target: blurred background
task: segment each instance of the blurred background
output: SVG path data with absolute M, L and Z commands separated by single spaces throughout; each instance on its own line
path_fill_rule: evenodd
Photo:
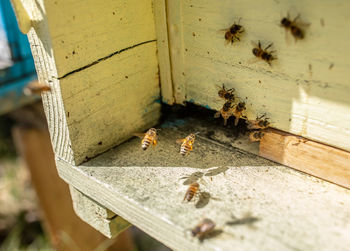
M 57 175 L 52 149 L 41 101 L 39 84 L 37 78 L 29 44 L 26 36 L 20 33 L 12 7 L 9 0 L 0 0 L 0 251 L 7 250 L 136 250 L 156 250 L 156 251 L 170 250 L 135 227 L 130 228 L 111 241 L 78 218 L 74 213 L 68 187 Z

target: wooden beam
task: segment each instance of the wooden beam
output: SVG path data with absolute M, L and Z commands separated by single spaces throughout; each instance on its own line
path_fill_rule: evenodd
M 136 131 L 142 131 L 156 124 L 160 115 L 160 93 L 155 25 L 151 0 L 135 1 L 110 0 L 101 2 L 97 0 L 79 1 L 66 0 L 58 1 L 31 0 L 24 3 L 33 20 L 33 26 L 28 35 L 38 73 L 39 81 L 50 85 L 52 91 L 43 94 L 43 102 L 53 146 L 56 157 L 71 163 L 78 164 L 105 151 L 127 139 Z
M 161 128 L 158 145 L 153 149 L 141 150 L 140 139 L 134 138 L 105 153 L 79 166 L 73 166 L 66 162 L 58 160 L 57 165 L 60 177 L 83 193 L 174 250 L 326 250 L 347 250 L 350 244 L 350 240 L 347 234 L 350 229 L 350 221 L 347 216 L 350 205 L 350 191 L 344 188 L 300 172 L 231 146 L 232 136 L 224 140 L 226 131 L 217 126 L 208 126 L 207 122 L 199 123 L 195 119 L 165 121 Z M 201 242 L 192 237 L 189 230 L 199 223 L 204 218 L 211 218 L 217 225 L 216 235 Z M 175 139 L 182 138 L 190 132 L 200 132 L 194 144 L 194 150 L 186 157 L 179 155 L 180 148 Z M 198 180 L 203 196 L 192 202 L 184 203 L 182 201 L 189 183 Z M 247 144 L 238 137 L 236 144 L 241 145 Z
M 277 130 L 269 129 L 265 134 L 260 143 L 259 155 L 266 158 L 315 176 L 350 189 L 350 153 L 346 151 L 342 150 L 297 136 Z
M 20 126 L 13 129 L 13 135 L 16 147 L 30 171 L 31 179 L 40 203 L 41 208 L 43 212 L 45 226 L 48 231 L 51 241 L 54 247 L 61 251 L 70 250 L 93 250 L 108 243 L 111 248 L 107 250 L 114 250 L 119 247 L 122 250 L 133 250 L 133 244 L 131 238 L 130 233 L 126 232 L 116 239 L 111 242 L 105 237 L 80 219 L 73 210 L 72 201 L 67 184 L 58 177 L 54 157 L 48 132 L 46 130 L 21 127 Z

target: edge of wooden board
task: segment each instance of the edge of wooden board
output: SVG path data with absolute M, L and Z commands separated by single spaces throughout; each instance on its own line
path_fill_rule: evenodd
M 265 134 L 260 143 L 259 150 L 259 155 L 263 157 L 312 175 L 336 184 L 344 187 L 350 189 L 350 153 L 346 151 L 342 150 L 298 136 L 275 129 L 269 129 Z

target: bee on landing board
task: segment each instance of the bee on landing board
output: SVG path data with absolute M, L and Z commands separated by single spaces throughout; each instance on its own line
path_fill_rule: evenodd
M 233 93 L 235 90 L 234 88 L 228 89 L 225 88 L 224 84 L 221 86 L 223 87 L 217 86 L 221 89 L 218 92 L 218 96 L 221 98 L 227 100 L 225 101 L 229 101 L 234 102 L 235 97 Z
M 296 21 L 300 18 L 300 14 L 299 14 L 292 20 L 290 20 L 289 13 L 286 15 L 288 16 L 281 19 L 280 24 L 283 27 L 287 30 L 291 30 L 290 31 L 296 41 L 304 38 L 305 36 L 305 34 L 302 28 L 300 27 L 304 26 L 305 27 L 309 25 L 310 24 L 303 23 L 299 21 L 300 22 Z
M 262 49 L 260 41 L 258 41 L 258 45 L 257 46 L 254 42 L 253 44 L 254 48 L 253 47 L 252 52 L 256 57 L 261 59 L 268 63 L 271 67 L 271 61 L 278 59 L 276 57 L 271 54 L 275 52 L 276 51 L 272 51 L 268 52 L 267 49 L 269 49 L 273 44 L 274 43 L 269 44 L 265 49 Z
M 195 182 L 191 184 L 187 190 L 184 197 L 183 201 L 185 201 L 190 202 L 193 198 L 194 196 L 198 194 L 199 188 L 199 183 Z
M 247 129 L 251 130 L 258 129 L 265 129 L 269 127 L 270 123 L 268 120 L 268 118 L 262 118 L 266 115 L 265 114 L 260 117 L 257 117 L 256 120 L 251 120 L 247 121 Z
M 240 37 L 239 39 L 240 34 L 244 32 L 243 26 L 238 24 L 240 23 L 240 21 L 240 18 L 237 24 L 234 21 L 234 24 L 228 28 L 226 29 L 221 30 L 226 32 L 225 33 L 224 37 L 226 41 L 227 45 L 229 43 L 233 44 L 235 40 L 236 40 L 240 41 Z
M 191 232 L 192 232 L 192 236 L 195 237 L 197 236 L 201 241 L 211 232 L 213 231 L 216 225 L 211 219 L 206 218 L 196 226 Z
M 193 133 L 187 136 L 187 137 L 183 139 L 179 139 L 175 142 L 180 143 L 181 143 L 180 152 L 181 155 L 184 156 L 188 155 L 193 149 L 194 142 L 195 140 L 196 134 L 198 134 L 199 133 L 193 134 Z
M 252 131 L 251 133 L 250 131 L 249 138 L 251 142 L 255 142 L 259 141 L 263 138 L 264 134 L 264 132 L 260 131 Z
M 227 121 L 233 114 L 234 105 L 233 104 L 231 101 L 227 101 L 219 111 L 214 114 L 214 118 L 219 118 L 221 114 L 222 118 L 223 116 L 224 122 L 224 126 L 228 125 L 227 124 Z
M 245 102 L 241 102 L 237 104 L 233 112 L 233 114 L 235 117 L 235 121 L 234 125 L 237 126 L 240 118 L 243 117 L 242 114 L 244 110 L 246 110 Z
M 23 93 L 27 96 L 28 96 L 36 94 L 38 95 L 45 91 L 49 91 L 52 89 L 47 84 L 41 83 L 37 81 L 31 81 L 25 88 L 24 86 Z
M 141 145 L 142 149 L 145 150 L 152 144 L 154 145 L 152 146 L 156 146 L 157 144 L 158 135 L 157 134 L 157 130 L 158 129 L 152 128 L 145 133 L 141 133 L 143 134 L 136 133 L 135 136 L 142 138 Z

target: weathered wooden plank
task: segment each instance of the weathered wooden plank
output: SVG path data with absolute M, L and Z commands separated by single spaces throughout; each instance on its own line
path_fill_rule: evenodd
M 171 50 L 178 49 L 177 53 L 171 53 L 171 60 L 181 65 L 183 74 L 181 82 L 186 86 L 181 89 L 183 97 L 188 101 L 219 110 L 223 105 L 221 100 L 217 98 L 217 85 L 224 83 L 228 88 L 235 87 L 237 95 L 247 103 L 247 116 L 252 119 L 259 115 L 266 113 L 273 123 L 273 127 L 350 151 L 350 105 L 349 62 L 350 52 L 344 49 L 350 36 L 349 30 L 350 18 L 347 14 L 350 3 L 342 0 L 306 1 L 257 1 L 234 1 L 224 0 L 219 2 L 210 0 L 200 1 L 187 0 L 168 5 L 168 13 L 178 13 L 173 19 L 168 19 L 169 27 L 176 26 L 178 41 L 171 41 Z M 284 29 L 278 25 L 280 21 L 289 11 L 293 19 L 299 12 L 302 21 L 309 23 L 304 41 L 287 43 Z M 264 62 L 251 63 L 253 58 L 251 41 L 259 41 L 265 46 L 273 41 L 277 58 L 272 67 Z M 224 32 L 218 32 L 236 22 L 242 18 L 240 23 L 245 29 L 240 42 L 225 46 Z M 173 65 L 173 74 L 179 75 L 179 66 Z M 170 34 L 176 33 L 169 29 Z
M 154 11 L 155 25 L 157 41 L 157 46 L 159 66 L 161 87 L 161 95 L 162 101 L 170 105 L 174 104 L 173 86 L 172 82 L 171 69 L 169 50 L 168 30 L 167 25 L 166 0 L 154 0 L 153 5 Z
M 350 220 L 347 209 L 350 205 L 350 191 L 346 189 L 299 172 L 230 146 L 228 143 L 223 144 L 208 136 L 205 125 L 190 121 L 168 121 L 164 123 L 160 132 L 159 143 L 155 149 L 141 150 L 139 139 L 133 139 L 111 150 L 80 166 L 72 166 L 60 159 L 57 163 L 60 176 L 83 193 L 100 203 L 174 250 L 347 250 L 350 243 L 347 234 L 350 230 Z M 210 218 L 216 222 L 217 228 L 223 232 L 201 243 L 190 236 L 189 230 L 205 217 Z M 193 152 L 185 158 L 179 154 L 179 146 L 175 141 L 193 131 L 199 131 L 201 136 L 195 143 Z M 181 203 L 190 181 L 199 180 L 202 192 L 208 193 L 195 202 Z M 223 135 L 227 133 L 218 128 L 214 135 Z
M 100 232 L 109 238 L 114 238 L 132 225 L 117 215 L 93 200 L 76 189 L 70 185 L 70 192 L 72 197 L 74 210 L 81 219 L 86 222 L 92 226 Z
M 46 129 L 36 128 L 35 129 L 21 126 L 16 126 L 13 131 L 14 142 L 19 153 L 25 162 L 30 171 L 32 183 L 36 191 L 43 214 L 44 226 L 49 235 L 51 243 L 57 250 L 65 251 L 80 250 L 93 251 L 108 243 L 110 245 L 103 250 L 114 250 L 117 248 L 124 250 L 133 250 L 130 233 L 126 232 L 120 235 L 115 239 L 110 241 L 92 227 L 81 220 L 75 214 L 72 206 L 72 202 L 67 184 L 61 179 L 58 176 L 56 168 L 54 155 L 51 146 L 49 135 Z M 30 124 L 34 125 L 41 121 L 41 116 L 37 116 L 35 121 Z M 31 117 L 31 113 L 22 113 L 22 120 L 26 117 Z M 39 115 L 38 110 L 35 106 L 34 112 Z
M 260 146 L 259 155 L 266 158 L 291 167 L 348 188 L 350 189 L 350 153 L 336 148 L 312 141 L 293 135 L 276 130 L 270 130 L 265 133 L 263 138 L 260 142 Z
M 40 81 L 51 86 L 52 92 L 43 95 L 43 101 L 48 121 L 51 136 L 56 156 L 69 162 L 77 164 L 106 150 L 125 140 L 136 131 L 141 131 L 157 123 L 160 112 L 160 95 L 156 41 L 154 20 L 151 0 L 137 1 L 106 1 L 102 2 L 94 0 L 80 2 L 68 0 L 64 1 L 28 1 L 27 6 L 32 17 L 34 27 L 29 34 L 32 49 Z

